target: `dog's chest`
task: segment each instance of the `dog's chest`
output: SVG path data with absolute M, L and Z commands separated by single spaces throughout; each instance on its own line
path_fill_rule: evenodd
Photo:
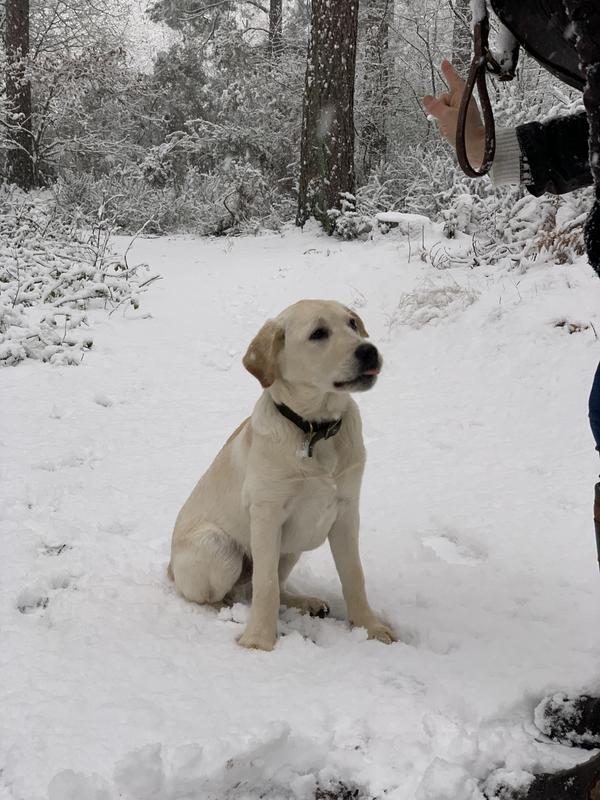
M 334 478 L 329 476 L 323 476 L 318 478 L 310 478 L 303 481 L 300 490 L 289 503 L 287 517 L 282 529 L 281 553 L 290 553 L 313 549 L 319 546 L 325 541 L 338 513 L 338 493 L 337 484 Z

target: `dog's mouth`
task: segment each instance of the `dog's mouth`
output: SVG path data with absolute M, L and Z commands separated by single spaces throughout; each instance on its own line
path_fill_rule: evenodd
M 380 368 L 376 367 L 364 371 L 352 379 L 344 381 L 338 381 L 334 382 L 334 386 L 336 389 L 359 390 L 365 390 L 371 388 L 374 384 L 380 372 Z

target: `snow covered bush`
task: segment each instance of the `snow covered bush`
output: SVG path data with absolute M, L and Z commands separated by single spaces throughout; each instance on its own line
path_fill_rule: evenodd
M 401 160 L 382 164 L 370 174 L 366 182 L 359 186 L 356 191 L 357 203 L 364 213 L 374 216 L 377 212 L 395 210 L 403 204 L 406 188 L 411 179 Z
M 117 258 L 108 247 L 112 229 L 100 220 L 92 230 L 85 233 L 73 223 L 69 224 L 58 213 L 50 195 L 28 194 L 4 189 L 0 195 L 0 366 L 14 365 L 28 358 L 62 364 L 78 364 L 93 344 L 87 313 L 89 308 L 102 308 L 110 311 L 127 306 L 138 309 L 140 296 L 157 276 L 148 274 L 146 265 L 130 266 L 125 258 Z
M 589 205 L 589 194 L 580 192 L 559 198 L 534 198 L 521 186 L 493 186 L 489 179 L 474 180 L 466 177 L 459 168 L 452 148 L 441 138 L 434 122 L 421 115 L 418 97 L 428 93 L 439 93 L 440 89 L 433 65 L 447 55 L 449 43 L 441 39 L 426 48 L 432 69 L 424 71 L 418 55 L 406 64 L 404 78 L 414 91 L 412 100 L 400 83 L 392 83 L 390 91 L 397 95 L 404 114 L 393 103 L 388 110 L 385 156 L 371 171 L 362 176 L 362 184 L 356 192 L 360 208 L 373 215 L 381 211 L 417 212 L 443 224 L 445 236 L 452 238 L 462 233 L 478 238 L 480 263 L 508 250 L 517 255 L 527 250 L 529 258 L 542 251 L 565 264 L 582 251 L 581 226 L 574 221 Z M 512 127 L 530 121 L 571 114 L 581 109 L 581 95 L 564 87 L 523 53 L 515 80 L 509 83 L 488 82 L 497 127 Z M 406 19 L 408 25 L 417 24 L 416 20 Z M 498 243 L 504 245 L 497 253 Z M 432 36 L 430 29 L 423 35 Z
M 507 242 L 519 243 L 524 257 L 535 258 L 539 255 L 553 260 L 558 264 L 572 263 L 577 256 L 581 256 L 585 251 L 583 239 L 583 225 L 592 201 L 591 190 L 584 190 L 561 196 L 544 196 L 537 198 L 527 195 L 514 205 L 509 215 L 504 221 L 502 239 Z
M 357 210 L 356 197 L 349 193 L 343 193 L 340 202 L 340 209 L 335 208 L 329 209 L 327 213 L 333 224 L 333 233 L 341 238 L 345 240 L 362 239 L 367 238 L 373 228 L 373 220 L 368 216 Z
M 409 149 L 403 166 L 397 165 L 395 180 L 381 183 L 373 179 L 357 193 L 361 203 L 365 200 L 366 208 L 381 208 L 420 213 L 443 224 L 444 235 L 451 239 L 460 234 L 468 234 L 476 239 L 477 245 L 473 267 L 485 261 L 493 263 L 509 251 L 515 256 L 533 259 L 542 254 L 560 264 L 569 263 L 584 252 L 582 230 L 587 211 L 591 205 L 591 190 L 587 189 L 560 196 L 546 195 L 534 197 L 521 186 L 493 186 L 489 180 L 473 180 L 463 175 L 450 152 L 440 147 L 430 150 L 420 146 Z M 390 186 L 404 187 L 404 195 L 391 196 Z
M 403 326 L 419 329 L 429 324 L 435 324 L 440 321 L 457 315 L 475 302 L 479 295 L 476 291 L 459 285 L 455 283 L 447 285 L 437 285 L 430 282 L 426 282 L 416 290 L 401 295 L 393 312 L 389 315 L 387 323 L 390 330 Z
M 584 254 L 585 250 L 583 234 L 583 228 L 587 215 L 585 213 L 563 224 L 556 224 L 551 228 L 541 233 L 532 243 L 531 249 L 538 248 L 540 253 L 547 253 L 549 257 L 553 259 L 556 264 L 560 265 L 568 263 L 573 263 L 575 258 Z
M 273 186 L 258 169 L 247 163 L 234 161 L 226 162 L 218 169 L 206 173 L 190 166 L 179 177 L 170 157 L 161 157 L 152 150 L 141 166 L 135 165 L 115 170 L 90 184 L 85 175 L 67 173 L 56 183 L 59 205 L 66 213 L 92 220 L 98 207 L 103 205 L 105 215 L 119 231 L 132 234 L 143 228 L 145 232 L 159 235 L 176 232 L 194 233 L 200 235 L 220 235 L 226 233 L 254 232 L 260 227 L 276 230 L 293 216 L 294 202 L 291 196 L 280 192 L 277 186 Z

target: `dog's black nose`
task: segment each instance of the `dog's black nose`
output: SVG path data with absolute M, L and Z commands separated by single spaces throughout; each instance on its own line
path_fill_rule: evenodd
M 379 356 L 377 348 L 373 345 L 369 343 L 362 343 L 355 349 L 355 356 L 364 370 L 374 369 L 378 367 L 379 363 Z

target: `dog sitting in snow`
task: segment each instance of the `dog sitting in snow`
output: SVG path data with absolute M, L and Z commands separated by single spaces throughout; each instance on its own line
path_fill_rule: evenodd
M 383 364 L 358 315 L 337 302 L 304 299 L 283 311 L 277 318 L 267 321 L 250 344 L 242 363 L 260 382 L 264 390 L 251 415 L 234 432 L 193 491 L 177 517 L 173 535 L 169 573 L 180 593 L 188 600 L 202 604 L 217 605 L 227 601 L 252 572 L 252 600 L 249 621 L 238 643 L 246 647 L 272 651 L 276 641 L 279 604 L 320 616 L 329 612 L 325 602 L 315 597 L 292 594 L 284 589 L 287 577 L 303 552 L 316 548 L 328 538 L 340 579 L 351 625 L 366 628 L 369 637 L 388 643 L 395 641 L 393 632 L 379 620 L 368 604 L 358 546 L 359 494 L 365 459 L 359 410 L 350 393 L 371 389 Z

